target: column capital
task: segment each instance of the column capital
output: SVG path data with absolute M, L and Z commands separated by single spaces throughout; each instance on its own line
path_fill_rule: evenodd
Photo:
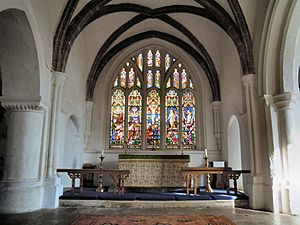
M 64 72 L 52 71 L 52 83 L 58 85 L 63 85 L 63 83 L 67 77 L 68 75 L 65 73 Z
M 211 106 L 216 107 L 220 107 L 221 105 L 221 101 L 214 101 L 210 103 L 213 105 Z
M 246 74 L 248 75 L 243 75 L 241 79 L 242 82 L 245 87 L 248 86 L 253 88 L 255 79 L 255 74 Z
M 281 94 L 275 95 L 273 97 L 273 101 L 274 103 L 277 107 L 278 111 L 292 109 L 297 98 L 297 95 L 294 93 L 290 92 L 286 92 Z
M 25 98 L 14 98 L 1 96 L 0 99 L 2 107 L 7 110 L 12 111 L 37 111 L 41 109 L 42 108 L 41 101 L 41 97 L 29 98 L 23 99 Z
M 93 107 L 94 103 L 93 101 L 86 101 L 88 100 L 84 101 L 86 106 L 89 107 Z

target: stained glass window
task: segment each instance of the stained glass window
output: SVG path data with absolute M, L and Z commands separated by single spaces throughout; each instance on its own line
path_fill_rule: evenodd
M 171 58 L 169 54 L 166 54 L 165 59 L 165 71 L 167 71 L 171 66 Z
M 173 86 L 178 89 L 179 89 L 179 74 L 177 68 L 175 68 L 173 74 Z
M 151 88 L 153 85 L 153 75 L 152 70 L 149 69 L 147 75 L 147 88 Z
M 190 88 L 193 89 L 194 89 L 193 83 L 191 78 L 189 81 L 190 83 Z
M 160 98 L 159 93 L 155 90 L 153 90 L 148 93 L 147 100 L 147 129 L 146 134 L 147 148 L 159 148 L 160 146 Z
M 161 75 L 159 70 L 157 70 L 155 76 L 155 86 L 158 88 L 160 88 L 160 81 Z
M 178 147 L 179 142 L 178 137 L 179 139 L 179 112 L 178 107 L 179 109 L 178 95 L 176 91 L 172 90 L 171 90 L 169 91 L 168 91 L 165 98 L 166 116 L 166 144 L 167 148 L 174 147 Z
M 197 143 L 196 134 L 196 93 L 192 78 L 187 67 L 178 59 L 176 59 L 163 49 L 154 48 L 148 48 L 139 51 L 125 60 L 112 85 L 110 132 L 109 146 L 112 148 L 124 148 L 141 149 L 143 145 L 147 149 L 179 149 L 179 147 L 186 148 L 195 148 Z
M 183 147 L 191 148 L 195 146 L 196 140 L 195 123 L 196 125 L 195 118 L 195 98 L 192 92 L 191 91 L 187 91 L 183 93 L 182 100 L 182 139 Z
M 110 146 L 113 147 L 123 147 L 124 137 L 124 126 L 125 106 L 125 96 L 123 91 L 119 89 L 118 89 L 113 92 L 112 96 L 111 111 L 111 127 L 110 142 Z
M 118 78 L 120 77 L 117 76 L 114 82 L 114 85 L 112 86 L 117 87 L 118 85 Z
M 170 88 L 171 86 L 171 79 L 169 77 L 166 85 L 166 88 Z
M 137 65 L 141 72 L 143 71 L 143 55 L 140 53 L 137 58 Z
M 121 83 L 121 87 L 127 88 L 126 87 L 126 72 L 125 68 L 122 68 L 121 74 L 120 75 Z
M 137 85 L 140 89 L 141 87 L 141 83 L 139 77 L 137 77 Z
M 187 74 L 185 70 L 186 69 L 182 69 L 181 78 L 182 89 L 185 89 L 187 86 Z
M 141 121 L 142 113 L 142 97 L 139 91 L 138 90 L 134 90 L 130 92 L 128 99 L 128 135 L 127 133 L 128 146 L 132 148 L 140 148 L 141 146 L 141 125 L 142 119 Z
M 161 56 L 159 50 L 157 50 L 155 54 L 155 65 L 156 67 L 160 67 L 161 63 L 161 57 L 160 59 Z
M 135 74 L 134 70 L 132 67 L 129 72 L 129 76 L 128 81 L 129 88 L 133 87 L 134 86 Z
M 147 56 L 147 62 L 149 63 L 147 63 L 149 67 L 152 67 L 153 65 L 153 55 L 151 50 L 149 50 Z

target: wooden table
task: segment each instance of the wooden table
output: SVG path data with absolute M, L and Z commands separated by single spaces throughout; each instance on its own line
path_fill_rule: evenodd
M 233 170 L 230 168 L 224 168 L 204 167 L 187 167 L 182 169 L 181 173 L 184 178 L 185 178 L 186 186 L 186 193 L 189 194 L 191 177 L 193 177 L 194 181 L 194 194 L 197 194 L 197 188 L 196 184 L 197 182 L 198 176 L 205 174 L 223 174 L 226 178 L 226 185 L 227 193 L 229 193 L 230 186 L 229 184 L 229 180 L 232 179 L 234 180 L 234 191 L 236 195 L 237 193 L 237 179 L 240 177 L 241 173 L 251 173 L 251 171 L 249 170 Z
M 130 172 L 129 170 L 123 170 L 113 169 L 109 170 L 89 169 L 57 169 L 57 172 L 66 172 L 72 180 L 72 193 L 76 192 L 75 191 L 75 180 L 76 178 L 80 179 L 80 193 L 83 193 L 83 180 L 87 175 L 92 173 L 95 174 L 108 173 L 109 176 L 113 179 L 114 183 L 114 194 L 116 194 L 116 187 L 118 187 L 118 194 L 124 194 L 124 180 L 129 176 Z

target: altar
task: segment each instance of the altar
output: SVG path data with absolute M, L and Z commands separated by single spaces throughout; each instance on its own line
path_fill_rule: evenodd
M 181 170 L 185 167 L 188 167 L 190 160 L 190 155 L 124 155 L 119 155 L 119 170 L 130 170 L 130 175 L 125 181 L 124 187 L 136 187 L 140 188 L 145 187 L 149 188 L 162 187 L 185 187 L 185 183 L 184 178 L 181 174 Z

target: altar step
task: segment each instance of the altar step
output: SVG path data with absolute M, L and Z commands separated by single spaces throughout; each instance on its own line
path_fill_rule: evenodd
M 61 207 L 88 207 L 111 208 L 130 208 L 141 209 L 146 208 L 144 209 L 155 208 L 235 208 L 235 200 L 209 200 L 187 201 L 146 201 L 138 200 L 130 201 L 106 200 L 78 200 L 64 199 L 60 199 L 59 203 Z M 247 201 L 245 200 L 238 200 L 241 201 Z

